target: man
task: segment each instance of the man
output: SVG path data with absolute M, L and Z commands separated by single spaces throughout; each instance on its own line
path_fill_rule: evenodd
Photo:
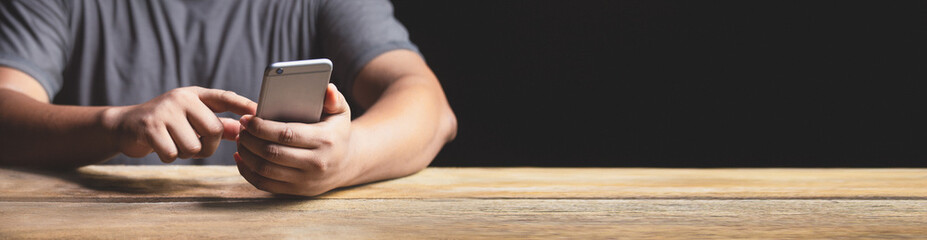
M 296 0 L 286 1 L 136 1 L 102 0 L 94 1 L 2 1 L 0 8 L 0 165 L 44 167 L 76 167 L 103 162 L 122 164 L 149 164 L 159 161 L 189 164 L 237 164 L 241 175 L 256 187 L 268 192 L 312 196 L 336 188 L 409 175 L 424 168 L 456 133 L 456 120 L 438 81 L 418 53 L 401 24 L 392 15 L 392 6 L 385 0 L 353 1 Z M 258 92 L 263 68 L 272 62 L 317 58 L 328 57 L 334 62 L 333 83 L 326 92 L 322 121 L 314 124 L 276 122 L 254 117 Z M 366 111 L 352 121 L 351 110 L 345 95 Z M 220 139 L 236 141 L 237 145 L 219 144 Z

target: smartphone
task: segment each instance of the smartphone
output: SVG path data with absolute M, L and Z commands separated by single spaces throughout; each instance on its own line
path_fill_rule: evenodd
M 320 120 L 325 95 L 332 71 L 332 62 L 327 58 L 306 60 L 278 62 L 269 65 L 265 70 L 257 110 L 257 116 L 265 119 L 284 122 L 293 122 L 314 123 Z

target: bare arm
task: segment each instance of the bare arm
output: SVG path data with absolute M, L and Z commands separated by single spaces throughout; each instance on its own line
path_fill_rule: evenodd
M 352 128 L 352 151 L 350 155 L 352 162 L 361 163 L 358 174 L 346 185 L 353 185 L 408 175 L 419 171 L 428 165 L 444 145 L 456 136 L 457 126 L 456 118 L 436 77 L 420 56 L 413 52 L 404 50 L 399 50 L 386 53 L 374 59 L 362 69 L 354 84 L 353 94 L 360 105 L 368 109 L 363 115 L 353 121 Z
M 26 166 L 50 168 L 72 168 L 104 161 L 119 153 L 140 157 L 156 151 L 164 162 L 170 162 L 177 158 L 204 157 L 212 154 L 223 136 L 227 139 L 234 139 L 240 126 L 236 120 L 218 118 L 213 112 L 231 111 L 240 114 L 252 114 L 257 105 L 246 98 L 225 91 L 195 87 L 178 88 L 142 104 L 129 106 L 107 107 L 68 106 L 50 104 L 44 89 L 35 79 L 15 69 L 0 67 L 0 135 L 0 165 L 11 166 Z
M 311 196 L 321 194 L 334 188 L 405 176 L 419 171 L 428 165 L 445 143 L 453 139 L 456 133 L 456 119 L 447 102 L 440 84 L 422 59 L 415 53 L 405 50 L 394 50 L 378 56 L 364 67 L 355 82 L 354 92 L 360 105 L 369 108 L 367 112 L 352 122 L 349 107 L 341 93 L 332 84 L 326 91 L 323 121 L 309 124 L 266 120 L 249 115 L 243 116 L 241 120 L 244 127 L 239 139 L 238 152 L 235 156 L 241 175 L 257 188 L 270 192 Z
M 107 108 L 99 107 L 58 106 L 50 104 L 46 92 L 38 82 L 28 75 L 12 68 L 0 67 L 0 127 L 0 164 L 6 165 L 50 167 L 76 167 L 96 163 L 114 156 L 118 152 L 110 137 L 106 135 L 101 122 L 102 113 Z

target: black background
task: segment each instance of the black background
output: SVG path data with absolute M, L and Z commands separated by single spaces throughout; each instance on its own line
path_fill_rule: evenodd
M 722 167 L 927 167 L 927 97 L 927 2 L 853 1 L 558 1 L 548 0 L 462 1 L 394 0 L 396 17 L 404 24 L 444 86 L 459 122 L 458 139 L 448 144 L 431 165 L 436 166 L 561 166 Z

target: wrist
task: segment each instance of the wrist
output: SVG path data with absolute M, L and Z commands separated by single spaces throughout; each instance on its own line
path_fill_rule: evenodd
M 109 146 L 111 146 L 113 151 L 117 152 L 121 152 L 121 148 L 120 139 L 122 134 L 119 128 L 122 116 L 128 107 L 124 106 L 116 106 L 114 107 L 105 107 L 99 114 L 98 121 L 100 126 L 104 133 L 103 135 Z
M 367 175 L 369 168 L 369 158 L 365 158 L 364 149 L 363 145 L 361 142 L 363 138 L 358 136 L 363 136 L 362 129 L 353 124 L 353 121 L 346 146 L 346 150 L 344 158 L 346 164 L 345 174 L 340 187 L 346 187 L 365 183 L 362 179 Z

